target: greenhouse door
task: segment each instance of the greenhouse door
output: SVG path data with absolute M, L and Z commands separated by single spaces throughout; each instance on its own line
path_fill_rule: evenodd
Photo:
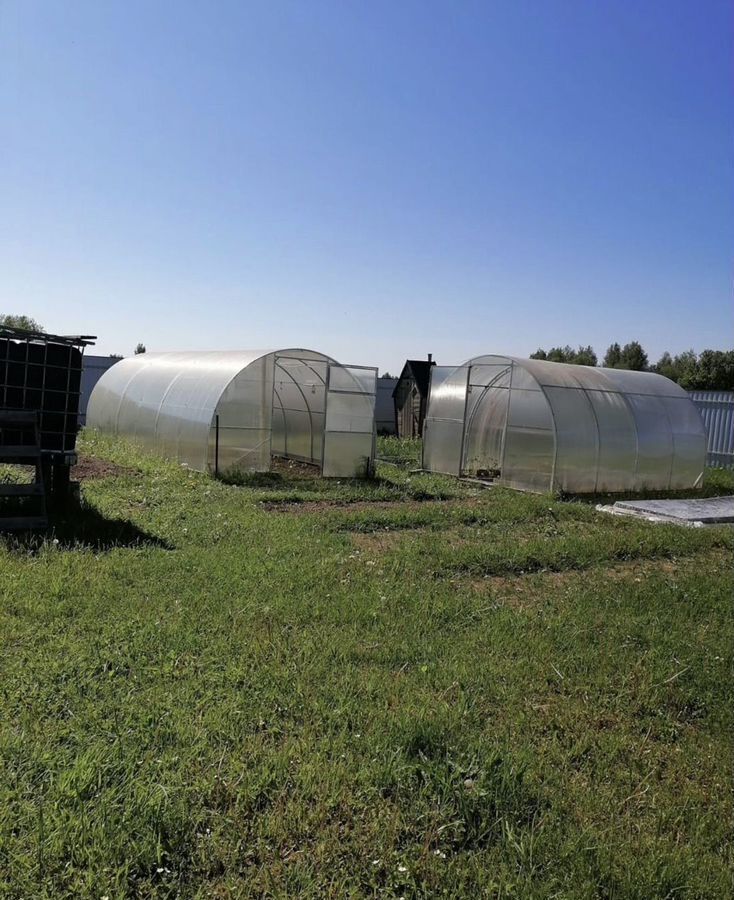
M 460 476 L 462 472 L 465 421 L 470 367 L 442 367 L 434 366 L 431 370 L 429 393 L 423 435 L 423 448 L 422 465 L 425 470 Z
M 329 364 L 327 372 L 326 393 L 326 410 L 323 441 L 322 472 L 323 477 L 368 477 L 373 469 L 375 439 L 375 412 L 377 368 Z

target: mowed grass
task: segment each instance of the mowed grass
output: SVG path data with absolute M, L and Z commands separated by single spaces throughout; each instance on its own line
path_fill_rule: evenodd
M 223 484 L 90 433 L 81 441 L 82 451 L 125 468 L 83 484 L 84 510 L 43 539 L 0 544 L 0 897 L 358 897 L 719 898 L 730 895 L 732 856 L 732 528 L 686 529 L 603 516 L 590 504 L 468 485 L 383 464 L 374 483 L 334 482 L 276 473 Z M 730 476 L 717 474 L 719 488 L 734 487 Z

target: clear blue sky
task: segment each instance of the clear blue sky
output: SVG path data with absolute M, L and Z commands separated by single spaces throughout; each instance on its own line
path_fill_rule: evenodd
M 732 260 L 734 221 L 732 10 L 730 1 L 506 0 L 499 2 L 380 0 L 205 2 L 0 0 L 0 311 L 30 313 L 52 331 L 97 333 L 99 351 L 129 354 L 140 339 L 150 350 L 309 346 L 348 361 L 398 369 L 405 357 L 433 352 L 440 362 L 456 363 L 478 352 L 530 353 L 539 345 L 592 343 L 601 354 L 611 340 L 640 339 L 655 359 L 662 350 L 733 346 Z

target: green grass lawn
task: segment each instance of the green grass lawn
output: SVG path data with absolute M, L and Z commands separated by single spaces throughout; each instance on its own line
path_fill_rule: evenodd
M 124 467 L 83 483 L 84 511 L 41 540 L 0 542 L 0 897 L 154 897 L 720 898 L 731 895 L 732 733 L 734 723 L 731 528 L 690 529 L 603 516 L 588 502 L 476 488 L 448 478 L 410 473 L 414 452 L 383 444 L 383 456 L 402 458 L 404 466 L 381 465 L 374 483 L 329 482 L 284 472 L 220 483 L 94 435 L 85 436 L 81 451 Z M 718 474 L 717 486 L 734 490 L 732 477 Z

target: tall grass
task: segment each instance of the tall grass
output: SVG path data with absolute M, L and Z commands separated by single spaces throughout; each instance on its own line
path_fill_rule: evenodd
M 231 486 L 142 454 L 130 446 L 88 434 L 81 449 L 126 467 L 118 475 L 83 484 L 84 511 L 35 543 L 6 539 L 0 548 L 0 893 L 4 897 L 518 897 L 717 898 L 729 895 L 731 867 L 732 594 L 731 529 L 688 530 L 603 517 L 588 503 L 489 490 L 384 464 L 375 483 L 329 482 L 306 478 L 250 479 Z

